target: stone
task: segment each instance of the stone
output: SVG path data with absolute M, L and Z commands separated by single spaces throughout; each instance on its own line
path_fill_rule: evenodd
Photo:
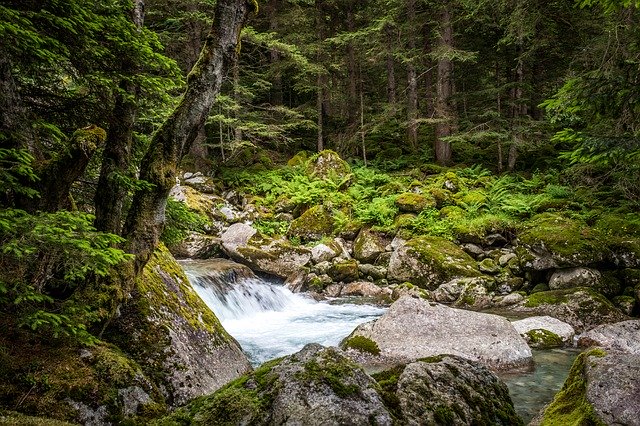
M 334 281 L 343 282 L 349 282 L 353 281 L 358 280 L 359 276 L 359 271 L 357 262 L 354 260 L 345 260 L 334 263 L 329 270 L 328 273 Z
M 545 410 L 542 416 L 541 425 L 564 425 L 568 424 L 595 425 L 625 425 L 636 426 L 640 425 L 640 405 L 636 402 L 640 400 L 640 355 L 634 354 L 609 352 L 599 348 L 581 354 L 575 361 L 561 390 Z
M 545 349 L 570 345 L 575 334 L 575 331 L 572 326 L 557 319 L 549 316 L 536 316 L 512 322 L 513 326 L 524 339 L 529 343 L 531 347 Z
M 253 373 L 244 376 L 217 392 L 193 403 L 162 420 L 160 424 L 176 424 L 177 420 L 182 424 L 193 424 L 196 418 L 198 424 L 219 424 L 223 419 L 227 424 L 276 425 L 361 425 L 367 424 L 392 425 L 392 417 L 377 390 L 379 385 L 357 365 L 351 361 L 338 348 L 326 348 L 316 344 L 309 344 L 298 353 L 265 363 Z
M 285 287 L 294 293 L 298 293 L 306 291 L 307 289 L 306 285 L 308 277 L 306 271 L 301 270 L 294 273 L 287 278 L 284 284 Z
M 554 290 L 581 287 L 596 287 L 602 278 L 602 274 L 598 271 L 594 269 L 585 267 L 578 267 L 576 268 L 572 268 L 556 270 L 551 276 L 549 280 L 549 289 Z
M 330 211 L 322 205 L 317 205 L 308 209 L 299 217 L 295 219 L 291 223 L 287 232 L 287 236 L 292 237 L 297 237 L 304 241 L 308 241 L 319 240 L 324 237 L 331 235 L 335 229 L 333 218 Z
M 319 263 L 321 262 L 330 261 L 338 255 L 338 251 L 337 253 L 335 249 L 321 243 L 312 247 L 311 252 L 311 258 L 314 263 Z
M 509 310 L 528 314 L 547 315 L 556 318 L 573 326 L 577 333 L 581 333 L 598 325 L 606 323 L 613 323 L 630 319 L 602 295 L 592 289 L 583 287 L 574 289 L 543 291 L 529 295 L 521 302 L 510 307 Z
M 406 365 L 397 379 L 395 396 L 396 395 L 401 414 L 400 424 L 419 425 L 465 425 L 478 424 L 511 426 L 522 425 L 522 421 L 516 413 L 506 385 L 493 373 L 481 364 L 453 355 L 439 355 Z M 381 379 L 382 388 L 391 387 L 386 382 Z M 387 378 L 385 374 L 379 374 L 375 377 Z
M 393 253 L 390 260 L 387 277 L 390 281 L 401 282 L 408 281 L 425 289 L 434 290 L 441 284 L 455 278 L 480 276 L 481 274 L 476 268 L 476 262 L 455 244 L 442 238 L 422 236 L 412 239 L 401 245 Z
M 405 296 L 392 304 L 388 311 L 381 318 L 359 325 L 350 336 L 363 336 L 375 342 L 381 350 L 380 357 L 388 361 L 409 362 L 422 358 L 446 353 L 461 356 L 468 359 L 480 362 L 493 369 L 505 369 L 516 368 L 530 365 L 532 361 L 531 350 L 509 321 L 499 316 L 451 308 L 438 304 L 433 304 L 423 299 Z
M 318 179 L 329 179 L 342 180 L 348 177 L 351 173 L 351 168 L 336 152 L 329 150 L 324 150 L 310 158 L 307 168 L 307 174 Z
M 519 293 L 512 293 L 505 296 L 497 297 L 494 301 L 494 307 L 505 307 L 509 306 L 514 305 L 524 300 L 524 296 Z
M 380 254 L 384 253 L 385 251 L 386 242 L 378 235 L 365 228 L 359 232 L 357 237 L 354 242 L 353 249 L 353 254 L 354 258 L 363 263 L 374 263 Z
M 396 197 L 395 203 L 398 208 L 401 212 L 408 213 L 418 213 L 428 207 L 436 207 L 436 202 L 434 198 L 429 195 L 421 194 L 411 192 L 407 192 L 401 194 Z
M 399 299 L 404 296 L 409 296 L 429 300 L 433 299 L 431 292 L 413 285 L 409 282 L 405 282 L 392 287 L 391 300 L 395 301 Z
M 486 289 L 491 283 L 490 279 L 483 277 L 477 277 L 475 278 L 461 278 L 455 279 L 441 285 L 435 290 L 432 293 L 434 300 L 441 303 L 454 303 L 459 306 L 485 308 L 491 305 L 491 300 Z M 479 300 L 484 298 L 484 301 Z
M 498 264 L 502 267 L 506 267 L 512 259 L 513 259 L 517 258 L 516 254 L 512 252 L 510 252 L 504 254 L 500 256 L 498 260 Z
M 169 249 L 173 255 L 178 258 L 204 259 L 214 257 L 220 257 L 223 253 L 221 239 L 213 236 L 192 232 L 184 240 L 177 244 L 169 247 Z
M 359 270 L 364 277 L 370 277 L 374 280 L 382 279 L 386 277 L 387 273 L 387 269 L 383 266 L 378 266 L 364 263 L 358 265 Z
M 481 259 L 479 258 L 484 257 L 485 253 L 481 246 L 471 243 L 466 243 L 461 246 L 461 247 L 465 252 L 471 256 L 476 259 Z
M 617 296 L 612 299 L 612 303 L 622 312 L 626 315 L 632 316 L 636 305 L 636 299 L 632 296 L 621 295 L 623 296 Z
M 224 329 L 216 317 L 194 291 L 181 268 L 166 249 L 162 247 L 156 250 L 144 269 L 130 300 L 121 308 L 120 315 L 112 325 L 111 340 L 141 364 L 144 373 L 162 383 L 167 401 L 173 407 L 182 405 L 194 398 L 211 392 L 251 369 L 249 362 L 238 344 Z
M 478 264 L 478 269 L 482 272 L 487 274 L 494 275 L 500 272 L 500 266 L 496 264 L 496 263 L 493 259 L 489 258 L 485 258 L 480 262 Z
M 235 223 L 228 227 L 226 231 L 220 236 L 221 243 L 223 248 L 231 258 L 239 258 L 243 257 L 237 252 L 238 247 L 246 246 L 251 238 L 257 233 L 257 230 L 250 225 L 245 223 Z
M 640 320 L 631 320 L 610 324 L 606 324 L 598 326 L 580 335 L 577 344 L 581 347 L 598 346 L 609 350 L 640 355 Z
M 381 297 L 386 295 L 390 295 L 390 291 L 386 291 L 382 288 L 371 282 L 365 281 L 355 281 L 347 284 L 343 286 L 340 296 L 353 296 L 376 297 Z

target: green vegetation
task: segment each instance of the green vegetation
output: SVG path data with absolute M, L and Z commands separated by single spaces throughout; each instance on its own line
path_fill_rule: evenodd
M 376 342 L 366 337 L 357 335 L 356 336 L 350 337 L 343 342 L 341 346 L 346 349 L 353 349 L 365 353 L 375 355 L 380 355 L 380 350 Z
M 527 332 L 526 334 L 530 345 L 537 348 L 546 349 L 557 347 L 562 347 L 564 344 L 561 337 L 554 333 L 547 330 L 541 329 L 535 329 Z

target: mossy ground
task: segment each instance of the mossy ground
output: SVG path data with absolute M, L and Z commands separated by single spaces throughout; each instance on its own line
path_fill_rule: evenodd
M 581 426 L 586 425 L 603 426 L 606 424 L 596 415 L 592 406 L 586 398 L 587 383 L 584 378 L 584 370 L 589 357 L 602 357 L 607 354 L 601 349 L 595 349 L 580 354 L 572 366 L 568 376 L 562 388 L 554 398 L 554 399 L 544 412 L 544 416 L 541 425 L 544 426 Z

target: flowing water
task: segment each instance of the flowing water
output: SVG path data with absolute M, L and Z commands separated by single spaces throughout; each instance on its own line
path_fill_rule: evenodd
M 327 346 L 337 346 L 343 338 L 350 334 L 358 324 L 372 320 L 382 315 L 386 309 L 371 305 L 350 303 L 346 300 L 316 301 L 301 294 L 294 294 L 283 286 L 274 284 L 259 278 L 237 278 L 229 279 L 229 274 L 223 274 L 215 270 L 208 269 L 205 261 L 188 262 L 181 263 L 191 283 L 198 294 L 219 318 L 223 326 L 240 344 L 254 366 L 258 365 L 268 360 L 297 352 L 306 344 L 315 342 Z
M 294 294 L 284 287 L 259 278 L 248 278 L 216 269 L 215 262 L 203 261 L 185 261 L 181 263 L 195 290 L 218 317 L 225 328 L 240 344 L 254 367 L 268 360 L 297 352 L 306 344 L 314 342 L 327 346 L 335 346 L 359 324 L 380 317 L 386 310 L 373 305 L 351 303 L 347 300 L 316 301 L 301 294 Z M 526 422 L 530 421 L 561 387 L 578 352 L 570 349 L 534 350 L 535 371 L 513 374 L 502 374 L 501 378 L 507 383 L 517 412 Z

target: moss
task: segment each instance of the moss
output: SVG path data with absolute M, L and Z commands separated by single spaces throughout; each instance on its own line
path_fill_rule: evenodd
M 358 368 L 357 365 L 347 360 L 332 348 L 327 348 L 319 360 L 313 360 L 309 361 L 304 364 L 304 369 L 295 375 L 299 380 L 327 385 L 339 398 L 346 398 L 358 394 L 360 391 L 359 387 L 355 384 L 346 383 L 344 379 L 353 376 L 353 371 Z
M 399 378 L 404 371 L 406 365 L 400 365 L 381 372 L 375 373 L 371 375 L 380 387 L 379 393 L 382 399 L 384 404 L 389 410 L 394 417 L 400 421 L 402 421 L 403 417 L 402 411 L 399 399 L 396 395 Z
M 459 220 L 465 217 L 465 211 L 461 208 L 457 206 L 448 206 L 441 208 L 439 212 L 439 216 L 444 219 L 455 221 L 455 220 Z
M 490 258 L 484 258 L 478 265 L 480 271 L 490 274 L 497 274 L 500 270 L 500 268 L 494 260 Z
M 297 153 L 292 157 L 292 158 L 288 160 L 287 165 L 290 167 L 302 166 L 303 165 L 308 161 L 309 157 L 309 153 L 306 151 L 301 151 Z
M 436 203 L 434 199 L 425 195 L 407 192 L 397 196 L 395 203 L 401 212 L 418 213 L 428 207 L 435 207 Z
M 410 228 L 415 220 L 416 219 L 416 215 L 415 214 L 405 213 L 406 214 L 401 214 L 397 216 L 394 220 L 394 226 L 396 229 L 399 228 Z
M 452 409 L 446 406 L 442 405 L 438 405 L 433 411 L 434 417 L 436 424 L 447 425 L 453 424 L 456 417 L 456 415 Z
M 440 280 L 447 281 L 457 277 L 474 277 L 482 275 L 476 268 L 476 262 L 458 246 L 450 241 L 442 238 L 429 236 L 423 236 L 410 240 L 406 244 L 411 253 L 415 254 L 420 261 L 425 264 L 437 275 Z
M 574 289 L 568 289 L 566 290 L 560 290 L 540 291 L 532 294 L 527 297 L 524 303 L 524 306 L 534 308 L 543 305 L 556 305 L 564 303 L 567 301 L 567 295 L 573 293 Z
M 445 356 L 446 355 L 436 355 L 434 356 L 426 357 L 418 359 L 417 361 L 428 363 L 438 363 L 442 361 Z
M 307 173 L 313 177 L 321 179 L 341 180 L 351 173 L 351 169 L 347 163 L 335 152 L 330 150 L 324 150 L 311 157 L 308 163 L 307 169 Z
M 483 205 L 487 203 L 487 198 L 485 194 L 481 191 L 473 190 L 475 191 L 470 191 L 463 194 L 457 197 L 456 198 L 459 204 L 463 206 L 476 206 Z
M 316 240 L 329 236 L 333 233 L 335 226 L 331 212 L 322 205 L 317 205 L 309 209 L 291 223 L 287 235 L 290 237 L 297 237 L 305 241 Z
M 558 347 L 562 347 L 564 343 L 561 337 L 554 333 L 550 331 L 543 329 L 535 329 L 529 331 L 526 333 L 527 339 L 531 346 L 542 349 L 548 349 Z
M 4 411 L 0 410 L 0 424 L 14 426 L 71 426 L 71 423 L 40 417 L 34 417 L 11 411 Z
M 361 352 L 370 354 L 375 355 L 379 355 L 380 351 L 379 347 L 376 342 L 366 337 L 357 335 L 347 339 L 342 346 L 346 349 L 350 348 Z
M 567 378 L 562 388 L 556 395 L 550 405 L 546 408 L 541 424 L 542 426 L 593 425 L 598 426 L 606 424 L 597 416 L 593 407 L 586 398 L 587 384 L 584 378 L 585 369 L 590 357 L 602 357 L 606 355 L 605 351 L 599 348 L 580 354 L 574 362 Z
M 453 194 L 448 190 L 440 188 L 436 188 L 430 187 L 429 192 L 435 201 L 436 207 L 440 209 L 446 206 L 453 204 L 454 202 Z
M 357 280 L 359 278 L 360 270 L 359 272 L 357 261 L 353 260 L 346 260 L 339 262 L 332 265 L 328 272 L 331 277 L 336 281 L 342 281 L 349 282 Z

